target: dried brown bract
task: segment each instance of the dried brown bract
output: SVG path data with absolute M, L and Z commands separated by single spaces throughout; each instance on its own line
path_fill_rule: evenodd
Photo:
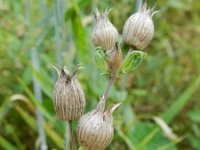
M 118 73 L 116 72 L 120 69 L 122 62 L 122 52 L 120 47 L 117 42 L 114 48 L 109 55 L 108 62 L 108 67 L 111 73 L 113 74 Z

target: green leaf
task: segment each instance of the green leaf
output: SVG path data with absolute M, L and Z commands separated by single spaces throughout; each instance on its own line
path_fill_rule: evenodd
M 84 147 L 80 146 L 78 150 L 86 150 Z
M 52 80 L 50 78 L 44 71 L 40 70 L 40 72 L 37 70 L 32 66 L 31 65 L 32 72 L 34 76 L 35 76 L 43 91 L 49 98 L 52 98 L 53 97 L 52 93 L 53 89 L 53 85 L 54 87 Z
M 7 137 L 11 136 L 13 140 L 14 143 L 16 143 L 16 147 L 17 145 L 18 149 L 23 150 L 25 150 L 24 144 L 23 143 L 20 139 L 18 135 L 17 133 L 16 135 L 16 129 L 17 131 L 16 126 L 12 126 L 14 125 L 9 123 L 5 120 L 3 121 L 4 125 L 3 126 L 5 127 L 4 130 L 7 136 Z
M 69 21 L 71 25 L 72 29 L 72 35 L 73 41 L 75 45 L 77 51 L 78 49 L 79 53 L 77 53 L 77 55 L 79 59 L 83 59 L 83 57 L 81 57 L 85 54 L 86 48 L 86 37 L 84 28 L 81 22 L 81 17 L 80 13 L 79 6 L 76 0 L 70 0 L 70 7 L 66 13 L 65 14 L 65 21 Z
M 188 113 L 188 114 L 191 120 L 196 121 L 194 122 L 199 122 L 200 124 L 200 109 L 196 109 L 191 111 Z
M 133 143 L 129 137 L 125 134 L 124 134 L 120 128 L 118 127 L 114 128 L 116 129 L 118 135 L 125 141 L 129 148 L 133 150 L 135 147 L 133 144 Z
M 27 94 L 30 98 L 34 104 L 35 105 L 42 111 L 44 115 L 47 119 L 51 120 L 51 115 L 50 114 L 42 104 L 37 100 L 33 94 L 29 89 L 22 79 L 17 77 L 17 79 L 21 85 L 24 89 Z
M 43 91 L 49 98 L 52 98 L 53 85 L 54 85 L 50 77 L 44 70 L 40 69 L 40 71 L 39 71 L 33 67 L 32 63 L 27 59 L 22 59 L 25 57 L 21 58 L 26 65 L 27 63 L 29 67 L 30 65 L 29 71 L 30 71 L 28 75 L 31 73 L 32 73 L 31 76 L 32 78 L 33 74 L 35 76 Z M 25 79 L 23 75 L 22 81 L 24 82 L 25 86 L 26 85 L 28 84 Z
M 174 146 L 175 145 L 183 140 L 183 138 L 178 138 L 173 141 L 159 148 L 159 150 L 169 150 L 173 148 Z
M 24 82 L 27 84 L 31 83 L 32 79 L 32 74 L 31 69 L 32 68 L 29 67 L 25 68 L 25 69 L 22 76 Z
M 157 150 L 162 146 L 168 145 L 171 142 L 162 134 L 161 130 L 155 137 L 152 133 L 149 137 L 148 135 L 151 130 L 154 128 L 155 128 L 155 124 L 151 123 L 152 122 L 142 121 L 138 121 L 125 133 L 127 135 L 134 145 L 136 145 L 140 143 L 144 138 L 148 138 L 146 139 L 153 138 L 153 142 L 150 142 L 147 147 L 146 145 L 142 150 Z M 175 146 L 171 145 L 170 144 L 170 148 L 167 150 L 176 150 Z M 134 148 L 137 149 L 137 146 Z
M 97 50 L 95 53 L 95 59 L 97 66 L 102 72 L 106 72 L 108 69 L 108 68 L 105 55 L 103 51 L 102 53 L 102 50 Z
M 28 125 L 29 125 L 34 132 L 37 132 L 37 123 L 36 118 L 33 117 L 25 111 L 25 110 L 18 106 L 15 107 L 17 111 Z M 50 137 L 50 138 L 59 148 L 63 148 L 63 143 L 64 143 L 60 136 L 50 127 L 48 123 L 44 122 L 44 128 L 46 132 L 48 137 Z
M 79 0 L 79 4 L 80 8 L 84 8 L 88 6 L 88 4 L 89 6 L 91 2 L 92 4 L 92 0 Z
M 127 55 L 122 64 L 121 71 L 123 73 L 125 73 L 132 70 L 133 71 L 138 67 L 141 62 L 145 59 L 147 54 L 141 51 L 137 51 L 133 50 L 134 51 L 130 51 Z
M 0 145 L 6 150 L 19 150 L 17 148 L 12 145 L 9 141 L 0 135 Z
M 73 13 L 75 13 L 75 11 L 73 7 L 70 7 L 65 14 L 65 20 L 67 20 L 73 16 Z
M 192 145 L 192 149 L 196 150 L 200 150 L 200 146 L 199 137 L 193 137 L 193 136 L 189 138 L 190 142 Z
M 175 101 L 174 99 L 174 103 L 162 114 L 161 115 L 162 118 L 168 123 L 174 119 L 175 117 L 181 110 L 190 99 L 191 101 L 191 97 L 193 93 L 197 90 L 199 90 L 200 84 L 200 76 L 198 76 L 188 87 Z
M 172 121 L 175 117 L 181 110 L 190 99 L 193 93 L 198 89 L 199 89 L 200 83 L 200 76 L 198 76 L 184 92 L 175 100 L 174 101 L 174 102 L 165 112 L 161 114 L 161 117 L 168 123 Z M 136 150 L 146 149 L 145 148 L 146 146 L 147 148 L 150 142 L 155 140 L 152 139 L 159 133 L 160 129 L 159 127 L 154 127 L 145 138 L 144 137 L 136 147 Z
M 6 100 L 2 102 L 0 106 L 0 124 L 1 124 L 3 120 L 4 120 L 6 116 L 10 111 L 13 106 L 14 105 L 10 104 L 8 100 Z
M 31 117 L 27 112 L 20 107 L 18 106 L 15 107 L 15 108 L 17 111 L 28 125 L 30 126 L 33 131 L 37 132 L 37 124 L 35 118 Z

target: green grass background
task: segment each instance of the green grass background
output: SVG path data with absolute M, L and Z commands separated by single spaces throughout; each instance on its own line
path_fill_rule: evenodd
M 77 64 L 81 63 L 84 68 L 78 73 L 78 77 L 84 89 L 87 101 L 86 112 L 96 107 L 99 98 L 102 94 L 105 88 L 107 80 L 106 76 L 103 76 L 96 66 L 94 58 L 95 49 L 91 40 L 91 34 L 93 26 L 93 9 L 97 7 L 102 10 L 109 8 L 113 8 L 109 16 L 110 20 L 117 28 L 121 35 L 123 27 L 126 20 L 136 9 L 135 0 L 112 0 L 108 1 L 98 0 L 0 0 L 0 116 L 0 149 L 13 150 L 38 149 L 38 130 L 36 116 L 36 107 L 40 109 L 44 117 L 44 128 L 46 135 L 49 149 L 63 149 L 65 140 L 65 129 L 66 124 L 57 118 L 53 109 L 52 94 L 53 87 L 57 77 L 56 72 L 52 69 L 52 65 L 60 67 L 66 64 L 69 70 L 73 70 Z M 148 55 L 146 60 L 134 71 L 117 79 L 115 85 L 111 90 L 109 99 L 107 105 L 111 103 L 121 102 L 122 104 L 114 114 L 114 118 L 115 134 L 112 142 L 106 150 L 179 150 L 200 150 L 200 50 L 199 46 L 200 24 L 200 1 L 196 0 L 148 0 L 148 4 L 152 7 L 156 3 L 156 8 L 160 12 L 154 16 L 155 30 L 154 38 L 150 45 L 144 50 Z M 178 139 L 174 141 L 168 139 L 157 124 L 152 120 L 153 116 L 161 116 L 178 137 Z M 43 103 L 39 103 L 33 92 L 33 77 L 35 77 L 38 84 L 41 88 Z M 36 49 L 37 57 L 36 61 L 39 63 L 39 69 L 34 68 L 31 61 L 31 53 L 32 49 Z M 74 123 L 74 129 L 76 132 L 76 123 Z M 126 54 L 126 49 L 122 52 Z

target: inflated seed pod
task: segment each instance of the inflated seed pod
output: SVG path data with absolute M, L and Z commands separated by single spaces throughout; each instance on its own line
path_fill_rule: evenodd
M 123 39 L 125 43 L 137 49 L 142 50 L 150 43 L 153 37 L 154 31 L 154 24 L 152 18 L 156 11 L 154 11 L 154 8 L 150 9 L 147 9 L 147 4 L 145 1 L 144 3 L 137 12 L 129 17 L 125 23 L 123 30 Z
M 122 62 L 122 52 L 120 46 L 119 47 L 118 43 L 116 43 L 115 46 L 109 55 L 108 60 L 108 67 L 111 73 L 114 74 L 120 69 Z
M 85 96 L 82 88 L 75 76 L 75 72 L 72 74 L 69 73 L 66 68 L 62 69 L 59 69 L 55 68 L 57 71 L 59 75 L 59 77 L 54 87 L 53 95 L 54 97 L 54 108 L 57 115 L 61 120 L 71 121 L 77 119 L 81 117 L 84 112 L 85 104 Z
M 96 47 L 100 47 L 104 50 L 110 50 L 114 47 L 116 42 L 117 42 L 118 38 L 118 32 L 114 26 L 109 20 L 108 18 L 109 10 L 107 10 L 104 12 L 100 12 L 96 9 L 94 12 L 95 16 L 95 23 L 92 36 L 92 41 L 95 46 Z
M 101 100 L 96 109 L 82 116 L 79 121 L 78 126 L 78 140 L 81 146 L 82 146 L 88 149 L 86 150 L 103 150 L 111 143 L 113 135 L 113 122 L 112 113 L 119 105 L 120 104 L 115 104 L 111 106 L 104 112 L 105 102 L 104 100 Z

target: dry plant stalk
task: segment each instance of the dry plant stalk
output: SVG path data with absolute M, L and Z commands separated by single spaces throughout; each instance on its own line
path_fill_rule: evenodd
M 113 119 L 112 114 L 115 109 L 120 105 L 116 104 L 111 105 L 108 109 L 105 109 L 105 104 L 109 94 L 109 92 L 122 66 L 123 57 L 121 49 L 117 41 L 119 36 L 117 30 L 108 18 L 109 11 L 107 10 L 104 12 L 100 12 L 96 9 L 94 13 L 95 15 L 95 23 L 93 31 L 92 40 L 94 46 L 100 48 L 100 52 L 102 50 L 103 55 L 100 57 L 105 57 L 106 63 L 110 76 L 107 86 L 103 95 L 100 99 L 99 103 L 96 108 L 89 112 L 83 115 L 85 106 L 85 96 L 81 86 L 77 79 L 75 77 L 75 72 L 71 75 L 66 68 L 60 69 L 55 68 L 59 74 L 59 78 L 56 83 L 54 89 L 54 107 L 57 115 L 61 120 L 65 120 L 69 121 L 70 126 L 72 147 L 75 150 L 76 149 L 74 137 L 71 124 L 74 119 L 79 119 L 78 126 L 78 140 L 80 145 L 84 147 L 88 150 L 103 150 L 111 143 L 113 136 Z M 123 33 L 123 41 L 132 48 L 136 48 L 142 50 L 150 43 L 153 37 L 154 30 L 154 26 L 153 22 L 152 17 L 155 13 L 154 8 L 150 9 L 147 9 L 147 5 L 145 1 L 139 10 L 128 18 L 124 26 Z M 127 62 L 126 57 L 124 61 L 129 63 L 129 58 Z

